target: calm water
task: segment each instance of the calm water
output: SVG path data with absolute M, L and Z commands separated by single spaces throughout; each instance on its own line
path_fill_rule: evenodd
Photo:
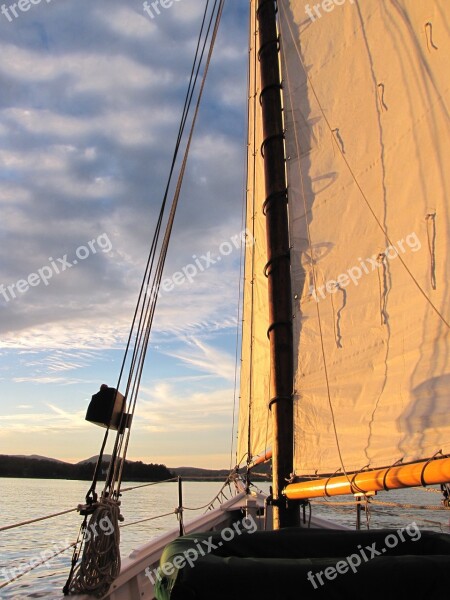
M 0 479 L 1 515 L 0 527 L 6 525 L 75 507 L 84 499 L 88 486 L 88 482 L 58 480 Z M 59 550 L 75 541 L 82 518 L 76 513 L 0 533 L 0 586 L 4 583 L 12 568 L 22 566 L 34 559 L 39 559 L 42 552 Z M 62 597 L 61 589 L 67 578 L 71 556 L 70 550 L 52 560 L 50 565 L 39 567 L 19 580 L 0 590 L 0 599 L 42 598 L 51 599 Z M 165 483 L 128 492 L 123 497 L 122 512 L 125 518 L 125 523 L 169 512 L 177 506 L 177 483 Z M 373 506 L 371 513 L 370 527 L 400 527 L 415 521 L 421 529 L 430 529 L 450 533 L 449 522 L 450 512 L 406 509 Z M 121 554 L 124 558 L 136 547 L 177 526 L 176 516 L 171 516 L 124 528 L 121 533 Z M 204 505 L 214 497 L 222 485 L 217 482 L 185 482 L 183 486 L 184 506 L 193 507 Z M 418 489 L 378 494 L 377 500 L 425 505 L 440 505 L 441 495 Z M 334 519 L 353 528 L 355 522 L 355 508 L 344 506 L 321 505 L 313 508 L 313 515 Z M 186 519 L 202 514 L 204 510 L 185 512 Z M 259 488 L 268 492 L 268 484 L 261 484 Z M 127 482 L 125 488 L 134 485 Z

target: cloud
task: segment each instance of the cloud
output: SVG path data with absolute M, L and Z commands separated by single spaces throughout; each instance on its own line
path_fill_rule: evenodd
M 168 355 L 179 359 L 186 365 L 192 368 L 229 381 L 234 381 L 235 375 L 235 359 L 228 354 L 204 343 L 194 337 L 186 339 L 187 348 L 178 352 L 167 352 Z
M 205 431 L 210 432 L 216 430 L 229 430 L 231 424 L 233 389 L 224 389 L 211 391 L 186 393 L 182 394 L 171 385 L 161 383 L 153 388 L 152 392 L 145 394 L 151 398 L 140 400 L 136 420 L 137 429 L 143 429 L 156 433 L 188 433 Z
M 1 416 L 4 432 L 42 432 L 33 439 L 45 445 L 45 432 L 84 431 L 84 424 L 72 386 L 80 386 L 84 391 L 98 379 L 114 379 L 119 356 L 125 345 L 170 166 L 204 3 L 182 0 L 153 20 L 144 14 L 141 1 L 124 3 L 120 0 L 78 0 L 74 3 L 62 0 L 36 5 L 11 23 L 0 16 L 0 149 L 0 240 L 2 244 L 0 284 L 11 287 L 49 263 L 50 258 L 73 257 L 77 248 L 106 233 L 113 244 L 110 252 L 92 255 L 69 270 L 7 301 L 0 293 L 0 371 L 7 394 L 14 397 L 11 417 Z M 203 253 L 217 253 L 219 244 L 242 230 L 242 185 L 246 153 L 245 134 L 247 8 L 231 2 L 224 12 L 224 31 L 220 32 L 206 88 L 165 267 L 165 277 L 170 277 Z M 182 398 L 182 380 L 189 383 L 195 418 L 177 408 L 188 431 L 221 426 L 214 414 L 227 414 L 224 405 L 234 373 L 233 350 L 223 349 L 224 338 L 236 329 L 238 296 L 239 250 L 159 299 L 151 342 L 158 357 L 170 358 L 170 392 Z M 142 427 L 167 430 L 173 408 L 158 399 L 163 415 L 143 418 Z M 28 411 L 30 392 L 35 406 L 44 406 L 43 412 Z M 148 376 L 145 385 L 155 383 Z M 64 404 L 65 413 L 56 412 Z
M 67 431 L 68 429 L 72 432 L 78 430 L 83 430 L 88 429 L 89 425 L 85 420 L 85 410 L 71 413 L 51 404 L 47 404 L 47 409 L 41 412 L 23 413 L 8 415 L 0 415 L 0 436 L 4 437 L 16 434 L 47 433 L 57 433 Z

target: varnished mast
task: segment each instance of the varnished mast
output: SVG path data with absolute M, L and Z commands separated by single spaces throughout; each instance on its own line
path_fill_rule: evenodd
M 274 528 L 296 525 L 298 521 L 298 508 L 294 505 L 289 505 L 281 493 L 293 470 L 293 350 L 290 252 L 287 205 L 287 188 L 285 168 L 285 148 L 284 141 L 279 60 L 279 49 L 276 19 L 276 0 L 259 0 L 257 11 L 260 43 L 259 56 L 261 76 L 261 99 L 264 140 L 261 148 L 264 158 L 265 184 L 266 197 L 264 207 L 266 222 L 268 257 L 266 268 L 268 283 L 270 325 L 268 331 L 270 341 L 271 381 L 271 409 L 274 435 L 272 451 L 273 474 Z

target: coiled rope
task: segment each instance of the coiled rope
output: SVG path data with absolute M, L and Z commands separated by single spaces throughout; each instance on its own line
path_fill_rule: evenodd
M 101 597 L 108 592 L 110 586 L 119 573 L 121 565 L 120 550 L 120 532 L 119 523 L 121 519 L 119 503 L 109 499 L 103 499 L 92 514 L 87 527 L 88 537 L 86 537 L 86 531 L 83 532 L 84 544 L 82 559 L 73 570 L 70 585 L 65 587 L 64 593 L 80 594 L 85 593 Z M 105 522 L 113 527 L 113 531 L 106 535 L 105 529 L 101 524 Z

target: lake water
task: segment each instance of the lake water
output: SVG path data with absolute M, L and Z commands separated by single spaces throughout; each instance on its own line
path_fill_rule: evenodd
M 5 587 L 1 587 L 11 575 L 11 569 L 23 567 L 34 559 L 39 559 L 42 552 L 55 552 L 75 541 L 82 518 L 75 512 L 64 516 L 0 533 L 0 599 L 19 600 L 26 598 L 62 598 L 61 591 L 69 571 L 72 552 L 68 551 L 55 558 L 45 566 L 38 567 L 32 572 Z M 0 479 L 1 517 L 0 527 L 75 507 L 84 500 L 89 483 L 85 481 L 21 479 Z M 135 490 L 123 494 L 122 512 L 125 518 L 125 523 L 170 512 L 177 506 L 177 483 L 164 483 Z M 379 506 L 372 505 L 369 527 L 401 527 L 413 522 L 420 528 L 450 533 L 449 522 L 450 512 Z M 126 557 L 132 550 L 164 532 L 177 527 L 175 514 L 155 520 L 124 528 L 121 532 L 121 556 Z M 442 495 L 422 489 L 411 489 L 378 494 L 376 500 L 381 501 L 420 505 L 439 506 Z M 214 498 L 222 485 L 218 482 L 184 482 L 183 487 L 184 505 L 188 507 L 202 506 Z M 332 519 L 351 527 L 355 526 L 355 506 L 338 506 L 321 504 L 313 507 L 313 515 Z M 185 511 L 185 521 L 203 513 L 203 509 L 196 511 Z M 256 487 L 268 492 L 268 483 L 261 483 Z M 364 528 L 366 518 L 364 512 L 361 519 Z M 123 487 L 132 487 L 132 483 L 126 482 Z

